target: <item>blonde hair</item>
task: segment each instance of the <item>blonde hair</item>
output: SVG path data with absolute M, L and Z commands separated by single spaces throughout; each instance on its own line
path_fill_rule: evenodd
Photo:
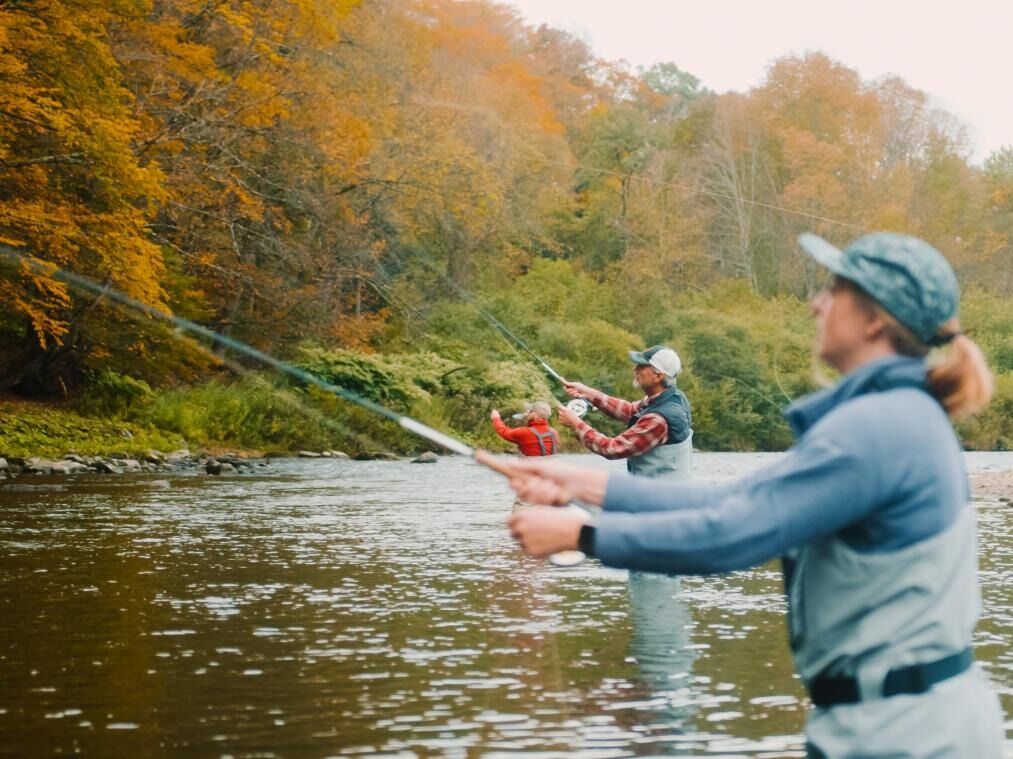
M 987 406 L 993 395 L 994 379 L 981 350 L 975 342 L 962 333 L 959 318 L 953 317 L 938 328 L 933 345 L 925 343 L 884 309 L 881 305 L 854 283 L 844 280 L 853 289 L 860 303 L 877 315 L 884 322 L 884 334 L 899 355 L 925 358 L 935 348 L 940 348 L 928 361 L 927 380 L 930 392 L 944 408 L 950 419 L 960 419 L 977 413 Z

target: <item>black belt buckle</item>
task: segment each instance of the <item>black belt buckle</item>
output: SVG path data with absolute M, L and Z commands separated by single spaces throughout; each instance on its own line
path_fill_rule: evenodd
M 818 676 L 812 683 L 810 689 L 810 698 L 813 704 L 819 707 L 823 707 L 849 703 L 857 703 L 862 701 L 857 678 L 846 676 Z

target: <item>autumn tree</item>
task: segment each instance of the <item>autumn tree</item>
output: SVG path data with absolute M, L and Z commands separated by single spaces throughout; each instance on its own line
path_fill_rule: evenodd
M 161 252 L 146 234 L 156 203 L 164 196 L 160 168 L 134 152 L 133 146 L 142 125 L 132 111 L 132 96 L 121 84 L 121 69 L 110 45 L 109 28 L 116 23 L 130 23 L 142 16 L 144 3 L 125 0 L 115 3 L 82 1 L 73 3 L 0 4 L 0 189 L 0 241 L 20 251 L 23 258 L 0 282 L 0 324 L 5 352 L 0 388 L 47 390 L 66 385 L 88 343 L 82 320 L 96 305 L 96 298 L 70 293 L 64 284 L 53 279 L 46 265 L 55 265 L 97 278 L 144 302 L 157 305 L 163 300 Z

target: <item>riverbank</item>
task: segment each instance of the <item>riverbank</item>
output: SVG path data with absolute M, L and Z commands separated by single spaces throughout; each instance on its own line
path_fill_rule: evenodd
M 53 458 L 31 457 L 0 457 L 0 480 L 11 479 L 24 475 L 116 474 L 153 472 L 168 473 L 189 471 L 214 475 L 254 471 L 258 468 L 269 466 L 271 461 L 289 458 L 349 460 L 353 458 L 344 452 L 335 450 L 315 451 L 300 451 L 289 456 L 266 457 L 256 452 L 210 454 L 206 452 L 195 455 L 188 450 L 182 449 L 168 453 L 152 450 L 137 458 L 124 455 L 116 456 L 82 456 L 74 454 Z M 414 457 L 401 457 L 384 452 L 360 453 L 353 457 L 358 461 L 391 460 L 408 460 L 412 463 L 437 463 L 440 458 L 436 453 L 426 451 Z
M 336 421 L 336 408 L 326 418 L 319 414 L 303 418 L 304 408 L 287 407 L 288 415 L 256 413 L 258 406 L 278 397 L 257 387 L 253 393 L 248 389 L 198 389 L 191 405 L 204 409 L 203 424 L 196 424 L 191 410 L 179 403 L 172 407 L 188 411 L 169 418 L 173 426 L 189 431 L 187 437 L 152 421 L 84 414 L 74 406 L 38 403 L 8 398 L 0 399 L 0 476 L 7 478 L 25 474 L 120 473 L 190 471 L 213 474 L 250 471 L 271 458 L 351 458 L 361 460 L 412 459 L 419 454 L 418 440 L 399 429 L 380 429 L 377 420 L 368 415 L 348 419 L 346 425 Z M 990 469 L 971 473 L 972 494 L 979 500 L 1013 501 L 1013 466 L 1009 471 Z M 504 453 L 512 448 L 492 434 L 482 422 L 480 430 L 490 434 L 467 442 Z M 359 428 L 367 432 L 340 442 L 323 434 L 335 426 Z M 225 425 L 223 409 L 239 421 Z M 275 434 L 270 441 L 263 438 L 264 429 Z M 255 428 L 262 438 L 252 437 L 247 428 Z M 423 460 L 431 462 L 439 459 L 431 453 Z
M 969 476 L 972 492 L 973 497 L 979 500 L 999 501 L 1008 503 L 1013 501 L 1013 470 L 1007 471 L 992 471 L 973 473 Z

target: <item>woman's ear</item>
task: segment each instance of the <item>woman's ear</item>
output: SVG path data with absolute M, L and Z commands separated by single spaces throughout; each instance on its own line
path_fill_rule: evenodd
M 864 330 L 865 334 L 868 339 L 873 341 L 882 338 L 886 338 L 886 323 L 876 309 L 869 312 L 869 318 Z

